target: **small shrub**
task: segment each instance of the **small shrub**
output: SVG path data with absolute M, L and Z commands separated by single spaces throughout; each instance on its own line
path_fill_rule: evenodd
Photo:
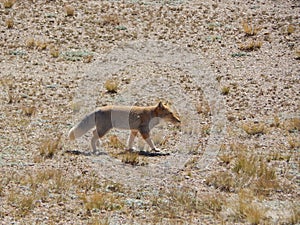
M 13 28 L 14 24 L 14 20 L 12 18 L 8 18 L 5 22 L 5 23 L 8 29 L 9 27 L 9 29 Z
M 67 16 L 74 16 L 75 10 L 75 8 L 70 5 L 66 5 L 68 6 L 65 6 L 65 12 Z
M 118 82 L 114 79 L 109 79 L 105 82 L 104 86 L 107 91 L 107 92 L 112 93 L 117 93 L 118 87 Z

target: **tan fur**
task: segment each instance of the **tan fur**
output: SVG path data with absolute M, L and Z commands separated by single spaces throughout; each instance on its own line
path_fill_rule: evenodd
M 96 128 L 93 132 L 93 136 L 91 142 L 91 144 L 93 151 L 96 151 L 96 142 L 108 132 L 112 128 L 126 129 L 131 130 L 131 134 L 128 143 L 128 148 L 131 150 L 134 139 L 139 132 L 151 148 L 151 149 L 156 150 L 156 148 L 153 143 L 150 137 L 150 131 L 153 127 L 159 123 L 159 119 L 163 119 L 170 122 L 174 123 L 180 123 L 180 119 L 171 111 L 169 107 L 168 107 L 161 102 L 154 106 L 141 107 L 137 106 L 105 106 L 100 108 L 96 111 L 88 115 L 80 122 L 69 131 L 69 138 L 72 140 L 81 136 L 89 130 L 96 126 Z

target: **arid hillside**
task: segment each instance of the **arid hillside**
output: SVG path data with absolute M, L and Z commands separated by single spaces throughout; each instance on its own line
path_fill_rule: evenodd
M 300 183 L 299 179 L 300 155 L 300 2 L 296 0 L 236 1 L 232 0 L 121 0 L 99 1 L 93 0 L 71 1 L 47 0 L 0 0 L 0 224 L 207 224 L 300 224 Z M 161 152 L 152 152 L 139 134 L 135 141 L 135 151 L 127 151 L 126 146 L 130 131 L 113 129 L 100 140 L 97 153 L 92 153 L 90 147 L 91 131 L 74 141 L 68 139 L 68 131 L 87 114 L 99 107 L 112 104 L 145 106 L 157 104 L 160 100 L 164 102 L 181 118 L 181 126 L 176 126 L 168 122 L 162 122 L 151 131 L 151 138 Z

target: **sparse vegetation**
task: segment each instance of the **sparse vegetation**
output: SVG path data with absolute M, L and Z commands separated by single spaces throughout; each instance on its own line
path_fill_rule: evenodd
M 300 224 L 299 195 L 299 101 L 299 22 L 295 12 L 300 11 L 294 1 L 262 1 L 258 2 L 214 1 L 184 0 L 76 1 L 0 0 L 1 21 L 0 32 L 0 103 L 0 219 L 2 224 L 168 224 Z M 88 113 L 97 107 L 111 104 L 132 105 L 149 105 L 158 99 L 167 99 L 173 102 L 182 122 L 179 128 L 167 123 L 152 131 L 151 138 L 161 151 L 153 152 L 139 134 L 134 143 L 138 150 L 124 151 L 129 132 L 113 130 L 99 141 L 98 152 L 94 153 L 90 150 L 91 131 L 72 142 L 68 138 L 68 130 Z

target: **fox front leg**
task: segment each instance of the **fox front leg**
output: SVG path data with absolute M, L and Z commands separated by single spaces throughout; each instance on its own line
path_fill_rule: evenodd
M 150 147 L 152 151 L 158 152 L 161 150 L 157 148 L 156 148 L 151 138 L 150 137 L 149 130 L 147 133 L 147 130 L 141 130 L 140 132 L 143 138 Z

